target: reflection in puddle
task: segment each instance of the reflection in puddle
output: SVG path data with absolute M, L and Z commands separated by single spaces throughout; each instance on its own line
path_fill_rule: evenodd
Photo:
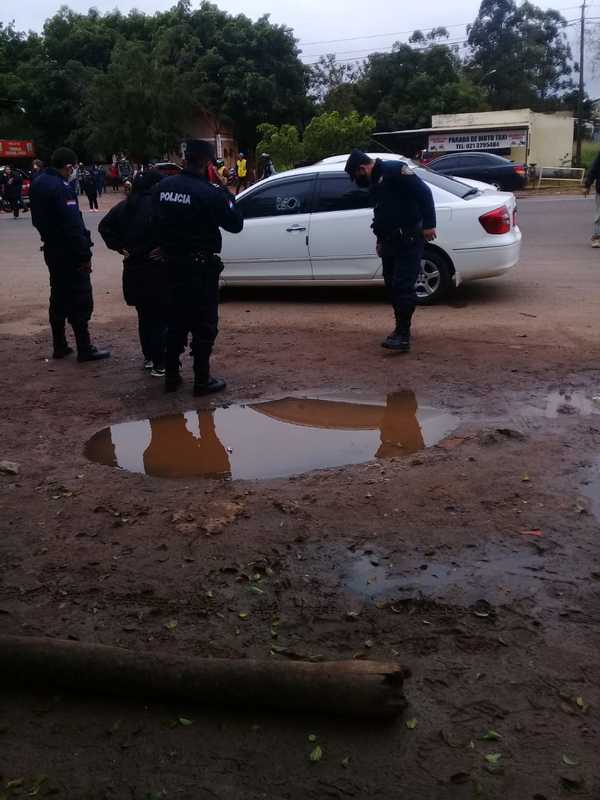
M 291 398 L 245 406 L 195 411 L 116 425 L 103 429 L 91 438 L 85 447 L 85 455 L 92 461 L 130 471 L 161 477 L 213 477 L 243 479 L 285 477 L 313 470 L 366 462 L 374 458 L 386 459 L 408 455 L 435 444 L 448 435 L 459 423 L 455 416 L 426 407 L 419 407 L 412 391 L 401 391 L 388 395 L 385 405 L 329 399 L 305 399 Z

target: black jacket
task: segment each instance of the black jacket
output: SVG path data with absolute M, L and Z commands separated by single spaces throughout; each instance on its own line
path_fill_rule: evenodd
M 39 232 L 46 251 L 60 253 L 61 258 L 78 264 L 90 261 L 92 253 L 92 243 L 90 234 L 84 225 L 83 218 L 79 209 L 77 195 L 72 185 L 66 181 L 56 170 L 49 168 L 32 183 L 30 191 L 30 202 L 33 224 Z
M 243 219 L 235 204 L 235 200 L 227 190 L 210 184 L 206 178 L 184 170 L 181 174 L 166 178 L 157 185 L 154 192 L 154 214 L 157 226 L 157 238 L 161 249 L 167 258 L 184 258 L 192 254 L 217 254 L 221 252 L 222 246 L 221 228 L 233 233 L 239 233 L 243 227 Z
M 587 188 L 591 187 L 594 182 L 596 191 L 596 192 L 600 194 L 600 152 L 594 160 L 586 176 L 585 184 Z
M 125 300 L 130 305 L 135 306 L 150 302 L 159 304 L 164 302 L 167 289 L 164 263 L 150 258 L 149 254 L 159 246 L 153 216 L 153 195 L 149 192 L 134 194 L 113 207 L 99 223 L 98 230 L 107 247 L 121 253 L 125 251 L 130 255 L 124 258 L 123 289 Z
M 436 228 L 436 216 L 433 198 L 431 191 L 424 181 L 420 179 L 406 163 L 393 161 L 384 161 L 377 159 L 372 174 L 371 191 L 375 201 L 374 216 L 372 227 L 375 234 L 379 239 L 385 238 L 400 229 L 410 231 Z
M 3 182 L 3 195 L 6 200 L 13 202 L 17 202 L 20 200 L 22 192 L 22 178 L 18 175 L 14 174 L 9 178 L 5 176 Z

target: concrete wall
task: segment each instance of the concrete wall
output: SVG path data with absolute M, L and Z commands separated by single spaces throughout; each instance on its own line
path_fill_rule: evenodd
M 432 127 L 455 127 L 459 128 L 463 126 L 469 127 L 473 126 L 498 125 L 505 124 L 509 125 L 528 124 L 530 120 L 531 111 L 527 109 L 484 112 L 479 112 L 456 114 L 432 115 Z
M 571 166 L 573 153 L 574 119 L 568 114 L 542 114 L 531 112 L 531 136 L 529 160 L 530 165 L 534 163 L 541 166 Z
M 568 112 L 551 114 L 536 113 L 527 108 L 514 110 L 436 115 L 432 116 L 432 127 L 449 128 L 465 128 L 489 125 L 522 125 L 530 129 L 529 155 L 523 148 L 513 148 L 510 157 L 513 161 L 546 166 L 570 166 L 573 152 L 574 121 Z

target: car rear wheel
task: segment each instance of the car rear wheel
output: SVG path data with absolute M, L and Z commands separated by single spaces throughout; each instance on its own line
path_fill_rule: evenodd
M 447 295 L 452 283 L 449 265 L 441 254 L 432 249 L 426 248 L 421 264 L 421 272 L 416 283 L 417 299 L 418 305 L 429 305 L 438 302 Z

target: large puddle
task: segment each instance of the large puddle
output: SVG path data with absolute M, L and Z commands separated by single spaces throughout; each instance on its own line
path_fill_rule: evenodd
M 92 461 L 124 470 L 165 478 L 191 478 L 265 479 L 297 475 L 314 470 L 405 456 L 434 445 L 454 430 L 459 420 L 453 415 L 418 404 L 413 391 L 400 391 L 388 395 L 384 404 L 344 399 L 289 398 L 249 405 L 194 411 L 113 425 L 98 432 L 86 443 L 85 454 Z

